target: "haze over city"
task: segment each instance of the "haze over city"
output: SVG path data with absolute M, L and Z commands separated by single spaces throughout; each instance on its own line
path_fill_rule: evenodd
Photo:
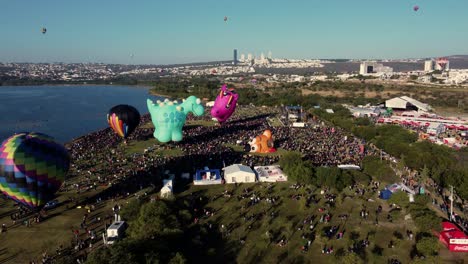
M 140 1 L 136 4 L 125 1 L 92 1 L 88 0 L 76 2 L 54 1 L 4 1 L 0 10 L 0 26 L 2 30 L 2 42 L 0 52 L 0 62 L 95 62 L 129 64 L 166 64 L 224 60 L 231 59 L 230 53 L 236 48 L 241 52 L 258 52 L 272 50 L 277 58 L 416 58 L 468 54 L 468 34 L 464 34 L 468 21 L 466 14 L 468 2 L 456 0 L 440 1 L 361 1 L 296 1 L 289 3 L 282 1 Z M 47 28 L 47 34 L 41 34 L 41 27 Z M 419 9 L 416 13 L 412 7 L 419 4 Z

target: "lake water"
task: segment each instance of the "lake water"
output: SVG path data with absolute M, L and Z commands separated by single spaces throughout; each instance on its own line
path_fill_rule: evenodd
M 82 135 L 104 128 L 108 126 L 106 117 L 110 108 L 119 104 L 127 104 L 136 107 L 141 115 L 148 113 L 146 102 L 147 97 L 155 100 L 160 98 L 149 95 L 148 88 L 123 86 L 22 86 L 18 87 L 0 86 L 0 142 L 16 132 L 39 132 L 47 134 L 53 137 L 59 142 L 64 143 Z

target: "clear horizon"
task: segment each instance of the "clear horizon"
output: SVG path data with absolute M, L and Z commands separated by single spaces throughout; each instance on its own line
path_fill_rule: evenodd
M 468 25 L 468 2 L 456 0 L 438 1 L 410 1 L 397 0 L 383 3 L 368 0 L 356 1 L 333 0 L 329 1 L 295 1 L 291 3 L 276 1 L 250 1 L 242 0 L 234 2 L 208 0 L 200 2 L 184 1 L 173 2 L 155 1 L 142 1 L 131 3 L 124 1 L 90 1 L 70 2 L 46 0 L 40 1 L 6 1 L 0 10 L 0 25 L 2 29 L 2 42 L 0 52 L 0 62 L 14 62 L 45 63 L 60 62 L 69 63 L 148 64 L 159 65 L 231 60 L 233 48 L 238 50 L 238 55 L 250 53 L 258 55 L 272 51 L 274 58 L 307 59 L 399 59 L 422 58 L 468 54 L 468 34 L 464 34 Z M 40 32 L 42 27 L 48 28 L 46 35 Z M 419 5 L 419 12 L 413 11 L 413 5 Z M 223 21 L 224 16 L 228 16 L 228 22 Z

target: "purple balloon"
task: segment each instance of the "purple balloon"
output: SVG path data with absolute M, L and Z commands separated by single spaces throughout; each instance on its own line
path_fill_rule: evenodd
M 221 123 L 225 122 L 234 112 L 238 101 L 239 95 L 231 89 L 227 90 L 227 85 L 224 84 L 221 89 L 219 94 L 216 98 L 213 108 L 211 109 L 211 113 L 212 117 L 217 119 Z

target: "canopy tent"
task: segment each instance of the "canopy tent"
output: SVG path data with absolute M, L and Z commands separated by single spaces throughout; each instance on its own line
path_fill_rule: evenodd
M 271 165 L 269 166 L 258 166 L 254 167 L 254 169 L 258 176 L 258 180 L 261 182 L 280 182 L 287 181 L 287 177 L 280 168 L 279 166 L 275 165 Z
M 172 195 L 173 191 L 173 180 L 171 179 L 169 180 L 163 180 L 163 186 L 160 192 L 161 199 L 162 198 L 168 198 Z
M 250 167 L 240 164 L 234 164 L 224 168 L 224 178 L 226 183 L 232 183 L 251 182 L 255 182 L 256 180 L 256 176 L 254 172 Z
M 450 251 L 455 252 L 468 252 L 468 236 L 463 232 L 455 225 L 453 223 L 447 222 L 442 222 L 442 229 L 444 230 L 439 233 L 439 239 L 443 244 L 447 246 Z
M 194 174 L 193 181 L 194 185 L 206 185 L 217 184 L 221 184 L 222 182 L 220 171 L 219 169 L 206 169 L 202 170 L 197 170 L 195 176 Z
M 343 164 L 336 166 L 341 169 L 354 170 L 358 170 L 362 169 L 357 165 L 349 164 Z M 362 149 L 362 152 L 360 149 L 360 153 L 363 153 L 364 151 L 364 149 Z M 361 146 L 360 147 L 361 149 Z
M 380 195 L 379 197 L 384 200 L 386 200 L 390 199 L 390 198 L 392 194 L 392 192 L 390 190 L 386 189 L 380 191 Z

